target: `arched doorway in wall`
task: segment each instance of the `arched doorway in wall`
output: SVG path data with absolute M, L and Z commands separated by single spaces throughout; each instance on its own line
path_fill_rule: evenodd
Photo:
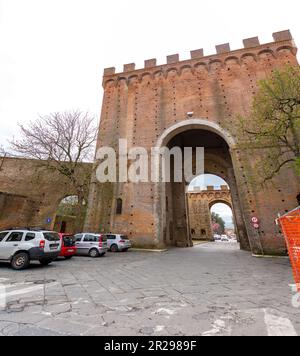
M 223 179 L 227 183 L 230 188 L 232 199 L 233 212 L 242 249 L 250 250 L 249 241 L 245 226 L 240 202 L 233 164 L 231 156 L 231 150 L 234 145 L 234 141 L 217 125 L 205 120 L 193 120 L 182 122 L 167 130 L 158 141 L 158 147 L 166 147 L 170 149 L 178 147 L 183 151 L 185 147 L 191 147 L 195 152 L 197 147 L 201 147 L 205 149 L 204 160 L 204 173 L 215 175 Z M 171 246 L 184 247 L 189 247 L 193 246 L 193 239 L 191 226 L 189 220 L 189 206 L 187 196 L 187 182 L 183 181 L 182 183 L 171 181 L 172 182 L 159 184 L 157 194 L 160 199 L 156 210 L 164 212 L 158 218 L 160 222 L 160 228 L 164 244 Z M 171 165 L 171 178 L 176 168 Z
M 214 241 L 214 235 L 224 235 L 228 229 L 231 235 L 236 231 L 235 220 L 233 217 L 233 208 L 231 191 L 229 186 L 223 178 L 210 174 L 203 174 L 192 180 L 188 187 L 187 194 L 190 232 L 192 236 L 193 241 Z
M 79 205 L 79 201 L 77 195 L 69 196 L 64 198 L 59 202 L 56 214 L 54 226 L 54 230 L 60 233 L 68 233 L 72 234 L 75 233 L 82 232 L 83 224 L 85 216 L 86 207 L 86 203 L 84 201 L 82 206 Z

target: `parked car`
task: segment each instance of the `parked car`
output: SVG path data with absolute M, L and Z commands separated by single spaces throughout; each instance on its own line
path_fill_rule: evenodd
M 217 234 L 214 235 L 214 240 L 217 241 L 221 241 L 221 236 Z
M 228 235 L 222 235 L 221 240 L 223 242 L 230 242 L 230 239 L 226 236 Z
M 28 268 L 31 261 L 38 261 L 44 266 L 48 265 L 52 262 L 59 256 L 61 249 L 61 240 L 57 232 L 29 229 L 20 229 L 16 230 L 0 231 L 0 260 L 9 262 L 14 270 L 22 270 Z
M 68 260 L 72 258 L 77 253 L 77 249 L 76 245 L 75 236 L 70 234 L 60 233 L 59 235 L 61 239 L 62 244 L 61 249 L 60 257 L 63 257 Z
M 83 234 L 79 234 L 75 235 L 77 252 L 76 255 L 84 255 L 92 257 L 92 258 L 101 257 L 105 255 L 108 249 L 107 243 L 107 239 L 105 235 L 92 233 L 81 233 Z
M 106 234 L 108 247 L 108 250 L 112 252 L 117 252 L 128 251 L 132 246 L 132 244 L 128 237 L 124 235 L 114 234 Z

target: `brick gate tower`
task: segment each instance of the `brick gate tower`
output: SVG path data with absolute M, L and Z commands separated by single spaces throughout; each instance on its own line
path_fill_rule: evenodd
M 227 205 L 227 206 L 233 210 L 231 193 L 228 186 L 227 185 L 219 187 L 220 189 L 213 186 L 208 186 L 207 189 L 197 188 L 197 187 L 187 193 L 188 207 L 188 212 L 190 232 L 194 240 L 210 241 L 214 241 L 213 233 L 212 222 L 211 210 L 214 205 L 220 203 Z
M 280 254 L 286 251 L 284 240 L 274 222 L 278 214 L 295 208 L 300 190 L 299 180 L 290 168 L 286 168 L 267 187 L 254 187 L 249 183 L 253 170 L 253 160 L 258 159 L 263 153 L 260 148 L 254 153 L 238 147 L 239 139 L 231 128 L 236 124 L 237 116 L 249 114 L 253 96 L 257 89 L 257 81 L 271 74 L 274 69 L 289 64 L 297 66 L 296 47 L 289 31 L 273 33 L 274 42 L 261 45 L 257 37 L 244 40 L 244 49 L 231 51 L 229 43 L 216 46 L 216 54 L 206 57 L 201 49 L 191 52 L 191 59 L 180 62 L 179 55 L 167 56 L 167 64 L 157 65 L 156 59 L 146 60 L 144 68 L 136 69 L 134 64 L 125 64 L 123 73 L 116 73 L 115 68 L 105 69 L 103 82 L 104 96 L 98 143 L 97 148 L 108 146 L 118 149 L 118 139 L 127 139 L 129 148 L 139 146 L 146 148 L 150 154 L 151 147 L 205 147 L 205 173 L 214 174 L 224 179 L 230 188 L 235 221 L 242 249 L 250 250 L 257 254 Z M 112 183 L 100 184 L 94 175 L 92 180 L 86 224 L 86 230 L 123 233 L 128 235 L 137 246 L 152 247 L 176 246 L 185 247 L 192 245 L 186 207 L 186 184 L 162 183 Z M 260 230 L 255 230 L 250 222 L 254 215 L 260 219 Z

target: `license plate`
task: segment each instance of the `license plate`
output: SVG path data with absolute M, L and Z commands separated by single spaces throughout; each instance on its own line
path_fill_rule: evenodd
M 50 245 L 50 250 L 54 250 L 58 249 L 59 245 Z
M 72 250 L 68 250 L 69 253 L 73 253 L 75 251 L 71 249 Z

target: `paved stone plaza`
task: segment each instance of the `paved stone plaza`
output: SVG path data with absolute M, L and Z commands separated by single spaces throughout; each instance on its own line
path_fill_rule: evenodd
M 34 264 L 28 271 L 16 272 L 4 264 L 0 264 L 0 303 L 3 307 L 3 294 L 6 290 L 7 304 L 5 308 L 0 309 L 0 335 L 145 335 L 149 336 L 170 335 L 174 336 L 189 335 L 197 336 L 228 335 L 300 335 L 300 307 L 294 297 L 294 307 L 292 301 L 294 294 L 290 286 L 293 280 L 288 259 L 255 259 L 248 253 L 240 251 L 237 244 L 208 243 L 188 249 L 173 249 L 163 253 L 154 253 L 133 251 L 119 254 L 108 254 L 104 259 L 94 259 L 77 257 L 70 261 L 57 261 L 46 269 Z

